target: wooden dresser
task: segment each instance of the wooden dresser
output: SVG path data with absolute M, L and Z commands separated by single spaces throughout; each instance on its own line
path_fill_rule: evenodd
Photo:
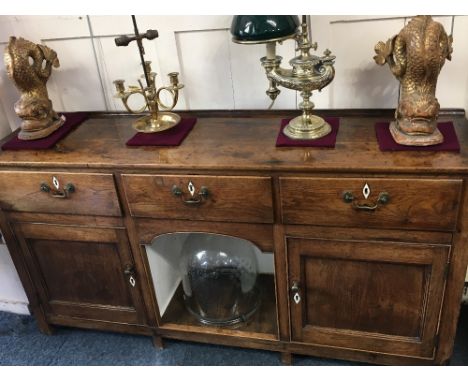
M 374 122 L 391 119 L 391 112 L 333 112 L 341 117 L 336 149 L 274 147 L 280 119 L 294 112 L 198 112 L 196 126 L 180 147 L 166 148 L 145 147 L 129 148 L 124 144 L 133 134 L 131 116 L 95 114 L 50 151 L 5 151 L 0 153 L 0 225 L 41 331 L 50 335 L 55 324 L 153 336 L 155 345 L 162 346 L 162 337 L 279 351 L 286 363 L 294 353 L 383 364 L 446 364 L 451 357 L 467 263 L 468 231 L 468 122 L 461 111 L 446 112 L 441 118 L 453 120 L 461 146 L 461 153 L 433 152 L 380 152 L 375 138 Z M 274 275 L 262 295 L 262 307 L 251 322 L 236 328 L 201 325 L 174 301 L 161 315 L 146 248 L 158 235 L 174 232 L 207 232 L 229 235 L 249 240 L 266 253 L 273 253 Z M 198 205 L 184 203 L 184 191 L 176 193 L 174 187 L 184 190 L 191 181 L 198 190 L 209 190 Z M 54 181 L 59 183 L 59 192 L 55 191 Z

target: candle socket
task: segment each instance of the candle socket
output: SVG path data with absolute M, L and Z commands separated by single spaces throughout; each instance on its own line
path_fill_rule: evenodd
M 147 74 L 150 75 L 152 73 L 151 62 L 152 61 L 145 61 L 145 69 Z
M 179 73 L 177 72 L 172 72 L 168 74 L 170 80 L 170 84 L 173 86 L 178 87 L 179 83 L 178 77 Z
M 124 84 L 125 80 L 120 79 L 113 81 L 113 82 L 115 86 L 117 93 L 124 93 L 125 91 L 125 86 Z

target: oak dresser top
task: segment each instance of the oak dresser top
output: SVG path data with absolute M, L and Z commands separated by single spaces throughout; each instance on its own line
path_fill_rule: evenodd
M 440 121 L 452 120 L 461 146 L 461 153 L 408 151 L 402 152 L 380 152 L 374 129 L 375 122 L 392 120 L 388 113 L 370 113 L 364 117 L 355 112 L 341 118 L 335 149 L 288 147 L 278 149 L 275 145 L 281 119 L 294 116 L 298 111 L 263 112 L 214 112 L 182 113 L 183 116 L 197 116 L 198 120 L 193 130 L 179 147 L 127 147 L 126 143 L 135 133 L 130 124 L 138 117 L 123 115 L 110 115 L 95 113 L 50 150 L 24 151 L 0 151 L 0 164 L 1 168 L 52 168 L 101 169 L 200 172 L 301 172 L 324 173 L 328 172 L 373 173 L 468 174 L 468 122 L 462 112 L 441 115 Z

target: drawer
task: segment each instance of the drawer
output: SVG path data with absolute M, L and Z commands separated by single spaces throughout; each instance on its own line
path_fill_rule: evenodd
M 7 210 L 25 212 L 51 213 L 79 215 L 108 216 L 122 216 L 112 174 L 69 173 L 61 172 L 6 172 L 0 172 L 0 204 L 2 209 Z M 54 185 L 54 179 L 58 189 Z M 70 190 L 65 192 L 64 189 Z
M 146 217 L 170 219 L 203 220 L 237 222 L 273 223 L 273 213 L 271 179 L 267 177 L 205 176 L 137 175 L 122 175 L 127 200 L 131 215 L 137 217 Z
M 282 220 L 284 224 L 306 224 L 330 226 L 344 226 L 432 230 L 455 231 L 463 180 L 436 179 L 340 178 L 304 178 L 282 177 L 280 181 Z

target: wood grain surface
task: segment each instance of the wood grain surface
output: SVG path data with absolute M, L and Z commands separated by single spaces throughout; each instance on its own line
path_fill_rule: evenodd
M 148 335 L 161 347 L 162 337 L 280 351 L 284 362 L 290 363 L 294 353 L 387 364 L 446 364 L 451 357 L 468 257 L 468 192 L 468 122 L 461 111 L 441 112 L 441 120 L 453 120 L 462 152 L 380 152 L 375 136 L 374 123 L 393 119 L 389 111 L 323 111 L 323 115 L 341 116 L 336 149 L 274 147 L 281 119 L 296 115 L 297 111 L 212 111 L 182 112 L 183 116 L 199 117 L 195 128 L 179 147 L 126 147 L 125 142 L 135 134 L 130 125 L 138 116 L 94 114 L 50 151 L 0 151 L 0 226 L 42 332 L 52 334 L 54 324 Z M 264 251 L 274 253 L 275 275 L 269 277 L 264 293 L 267 300 L 258 316 L 245 328 L 212 328 L 197 323 L 184 309 L 176 293 L 167 312 L 161 318 L 144 246 L 161 234 L 176 232 L 213 232 L 245 238 Z M 52 176 L 57 176 L 63 186 L 70 181 L 77 189 L 67 199 L 56 199 L 39 190 L 41 181 L 51 182 Z M 362 211 L 343 201 L 344 191 L 352 192 L 358 203 L 374 203 L 382 191 L 389 193 L 390 201 L 372 211 Z M 204 185 L 210 192 L 201 204 L 186 205 L 190 180 L 198 193 Z M 291 288 L 295 280 L 301 284 L 302 303 L 294 304 Z M 372 188 L 368 200 L 361 194 L 365 182 Z M 172 193 L 174 184 L 184 192 L 183 198 Z M 136 280 L 136 287 L 129 286 L 130 273 Z
M 2 209 L 12 211 L 61 214 L 78 215 L 122 216 L 112 174 L 99 174 L 58 172 L 0 171 L 0 204 Z M 73 184 L 75 191 L 66 198 L 55 198 L 49 193 L 41 191 L 41 184 L 45 183 L 54 191 L 53 177 L 59 180 L 60 192 L 67 183 Z
M 281 204 L 284 224 L 307 224 L 316 225 L 385 228 L 403 228 L 427 230 L 454 231 L 457 223 L 458 209 L 462 188 L 462 181 L 449 179 L 395 179 L 373 178 L 296 178 L 280 177 Z M 378 197 L 383 191 L 389 195 L 389 202 L 385 205 L 377 203 Z M 377 205 L 376 210 L 359 210 L 353 205 Z M 345 192 L 352 193 L 355 199 L 352 203 L 346 203 L 343 198 Z M 367 199 L 363 194 L 363 188 L 367 185 L 370 192 Z
M 375 112 L 371 117 L 364 117 L 344 111 L 336 111 L 328 114 L 342 116 L 335 149 L 305 148 L 276 148 L 275 144 L 281 120 L 295 113 L 281 112 L 267 114 L 260 112 L 241 115 L 228 113 L 202 113 L 193 130 L 179 147 L 143 147 L 129 148 L 125 144 L 135 133 L 130 124 L 138 117 L 132 116 L 105 117 L 97 115 L 87 120 L 57 145 L 54 150 L 34 151 L 0 151 L 0 166 L 42 167 L 91 168 L 149 169 L 182 170 L 193 172 L 205 170 L 220 171 L 233 170 L 256 171 L 312 171 L 316 172 L 333 171 L 351 172 L 414 173 L 436 174 L 445 173 L 468 173 L 468 121 L 460 114 L 447 115 L 440 119 L 453 121 L 461 148 L 461 152 L 380 152 L 374 130 L 375 121 L 391 121 L 387 114 Z M 183 114 L 197 117 L 197 112 Z
M 146 217 L 172 219 L 224 221 L 263 223 L 273 223 L 273 207 L 272 200 L 271 179 L 267 177 L 185 176 L 127 175 L 123 174 L 123 180 L 131 215 L 137 217 Z M 174 186 L 178 187 L 184 195 L 176 196 L 171 192 Z M 206 198 L 198 195 L 203 186 L 207 188 L 208 194 Z M 186 199 L 197 199 L 200 204 L 187 204 Z M 188 186 L 190 182 L 194 188 L 194 196 L 189 193 Z

